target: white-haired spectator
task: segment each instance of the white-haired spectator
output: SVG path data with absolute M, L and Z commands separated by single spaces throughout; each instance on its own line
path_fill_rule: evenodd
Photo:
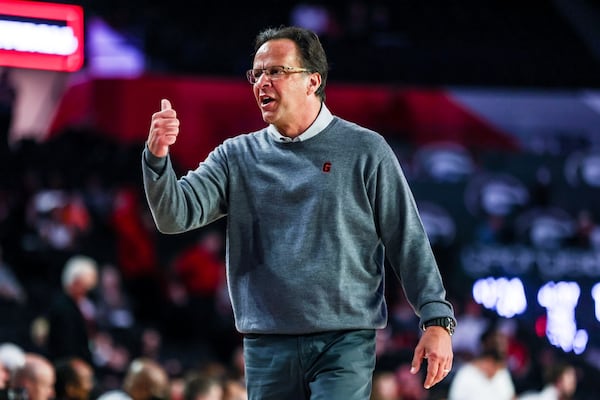
M 62 274 L 62 291 L 55 296 L 49 308 L 48 315 L 49 326 L 48 345 L 48 354 L 53 361 L 59 358 L 71 356 L 77 356 L 83 358 L 86 362 L 92 363 L 89 339 L 93 336 L 93 326 L 95 315 L 95 305 L 86 295 L 97 286 L 98 278 L 98 269 L 97 262 L 92 258 L 81 255 L 77 255 L 70 258 L 65 264 Z
M 11 303 L 25 304 L 27 297 L 27 295 L 23 286 L 15 274 L 13 270 L 3 259 L 3 250 L 0 245 L 0 298 Z
M 65 290 L 71 292 L 75 290 L 79 293 L 73 293 L 73 296 L 84 296 L 91 288 L 95 287 L 97 280 L 97 273 L 98 267 L 96 261 L 90 257 L 81 255 L 75 255 L 66 261 L 62 274 L 62 285 Z
M 10 376 L 18 369 L 22 367 L 25 363 L 25 351 L 21 347 L 16 344 L 9 342 L 5 342 L 0 345 L 0 364 L 2 364 Z

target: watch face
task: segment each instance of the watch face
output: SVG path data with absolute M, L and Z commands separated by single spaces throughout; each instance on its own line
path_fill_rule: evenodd
M 455 321 L 451 318 L 447 318 L 448 320 L 447 330 L 449 331 L 450 335 L 454 334 L 455 327 L 456 325 Z
M 450 334 L 451 336 L 454 332 L 455 324 L 454 322 L 455 321 L 450 318 L 448 318 L 447 324 L 446 328 Z

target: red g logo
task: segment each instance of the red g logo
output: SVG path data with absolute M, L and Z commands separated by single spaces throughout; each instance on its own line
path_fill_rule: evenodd
M 330 162 L 326 162 L 323 164 L 322 171 L 325 172 L 330 172 L 331 167 L 331 163 Z

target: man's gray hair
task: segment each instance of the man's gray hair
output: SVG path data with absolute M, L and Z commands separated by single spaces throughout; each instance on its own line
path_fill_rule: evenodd
M 70 258 L 66 263 L 63 270 L 62 275 L 62 282 L 63 288 L 67 288 L 73 282 L 78 278 L 87 274 L 92 273 L 97 274 L 98 265 L 96 261 L 90 257 L 81 255 L 77 255 Z

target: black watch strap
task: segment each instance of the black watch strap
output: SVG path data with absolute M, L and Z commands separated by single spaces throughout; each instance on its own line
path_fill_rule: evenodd
M 426 321 L 423 325 L 422 329 L 424 330 L 430 326 L 439 326 L 445 328 L 451 337 L 454 333 L 456 324 L 453 318 L 447 317 L 442 317 L 440 318 L 436 318 Z

